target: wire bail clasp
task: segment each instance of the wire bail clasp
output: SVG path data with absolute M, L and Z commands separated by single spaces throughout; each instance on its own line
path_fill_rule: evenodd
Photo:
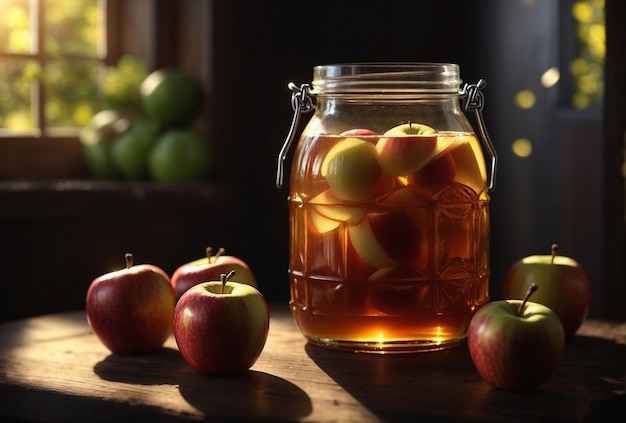
M 490 158 L 490 171 L 488 183 L 488 189 L 491 193 L 495 188 L 495 181 L 497 161 L 497 155 L 485 125 L 482 110 L 484 106 L 484 98 L 482 90 L 486 85 L 486 81 L 481 79 L 475 84 L 465 84 L 459 93 L 465 112 L 473 111 L 478 125 L 481 140 Z
M 292 91 L 291 104 L 294 114 L 288 134 L 278 156 L 276 183 L 277 188 L 282 189 L 284 173 L 284 162 L 295 137 L 295 133 L 299 122 L 301 113 L 307 113 L 313 110 L 315 106 L 312 101 L 311 90 L 311 86 L 308 84 L 301 84 L 299 87 L 291 81 L 287 87 Z

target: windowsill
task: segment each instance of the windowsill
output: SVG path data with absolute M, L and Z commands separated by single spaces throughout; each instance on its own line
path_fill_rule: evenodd
M 97 216 L 97 215 L 136 214 L 163 212 L 189 212 L 203 210 L 213 207 L 226 207 L 232 199 L 232 189 L 225 184 L 211 181 L 193 184 L 184 184 L 178 185 L 153 182 L 109 181 L 91 180 L 58 180 L 46 181 L 24 180 L 0 181 L 0 219 L 20 219 Z

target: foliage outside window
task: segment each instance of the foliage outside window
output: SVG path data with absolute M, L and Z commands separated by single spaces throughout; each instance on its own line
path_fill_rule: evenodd
M 0 134 L 11 135 L 48 136 L 86 125 L 95 112 L 101 108 L 98 82 L 102 75 L 106 58 L 106 0 L 0 0 L 0 91 Z
M 575 56 L 571 64 L 571 70 L 574 82 L 572 98 L 572 105 L 577 108 L 585 108 L 601 106 L 604 88 L 604 62 L 606 45 L 605 38 L 604 0 L 576 0 L 572 6 L 572 14 L 575 20 L 576 42 Z

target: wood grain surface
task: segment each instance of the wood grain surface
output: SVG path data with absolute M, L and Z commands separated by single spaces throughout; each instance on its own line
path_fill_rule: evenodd
M 557 373 L 548 383 L 529 393 L 511 393 L 493 389 L 482 380 L 474 368 L 465 345 L 447 351 L 400 355 L 380 355 L 360 354 L 324 349 L 308 344 L 297 329 L 285 304 L 272 304 L 269 336 L 265 349 L 255 366 L 245 374 L 232 377 L 212 377 L 198 374 L 183 361 L 171 336 L 159 353 L 136 356 L 111 355 L 90 330 L 83 311 L 43 316 L 0 325 L 0 421 L 27 420 L 63 422 L 72 421 L 180 421 L 191 420 L 234 421 L 359 421 L 521 421 L 623 421 L 626 411 L 626 323 L 588 320 L 576 336 L 569 341 Z

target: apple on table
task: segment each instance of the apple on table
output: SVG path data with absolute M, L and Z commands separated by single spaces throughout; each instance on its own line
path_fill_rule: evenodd
M 89 324 L 96 335 L 105 346 L 115 354 L 139 354 L 154 351 L 160 348 L 171 333 L 175 304 L 174 294 L 168 275 L 160 268 L 150 264 L 134 264 L 134 256 L 128 252 L 125 256 L 126 268 L 104 274 L 94 279 L 90 285 L 86 297 L 86 312 Z
M 545 305 L 527 301 L 534 291 L 541 291 L 534 284 L 529 287 L 524 300 L 503 300 L 490 302 L 479 309 L 472 318 L 468 327 L 467 340 L 469 352 L 477 371 L 484 380 L 494 387 L 509 391 L 525 391 L 530 390 L 546 382 L 555 372 L 561 359 L 565 343 L 565 334 L 558 316 Z
M 219 281 L 221 274 L 228 274 L 231 270 L 235 271 L 236 279 L 233 281 L 257 287 L 257 281 L 252 271 L 246 262 L 235 256 L 225 254 L 225 249 L 221 247 L 213 256 L 213 247 L 206 247 L 206 256 L 202 258 L 186 263 L 178 267 L 171 276 L 171 283 L 177 300 L 181 297 L 183 293 L 192 287 L 201 283 L 211 281 Z
M 591 286 L 588 274 L 579 262 L 572 258 L 555 254 L 559 245 L 553 244 L 551 248 L 551 255 L 532 255 L 517 261 L 510 267 L 505 277 L 503 288 L 503 297 L 509 299 L 518 299 L 522 297 L 532 282 L 540 288 L 534 296 L 533 301 L 547 306 L 558 315 L 561 320 L 567 337 L 573 336 L 582 324 L 588 313 L 591 299 Z
M 184 293 L 176 305 L 173 322 L 173 331 L 180 353 L 188 364 L 199 373 L 215 375 L 230 375 L 242 373 L 252 367 L 262 352 L 267 339 L 269 328 L 269 310 L 265 299 L 257 289 L 249 285 L 228 281 L 235 272 L 231 271 L 227 274 L 221 274 L 221 281 L 210 281 L 195 286 Z

